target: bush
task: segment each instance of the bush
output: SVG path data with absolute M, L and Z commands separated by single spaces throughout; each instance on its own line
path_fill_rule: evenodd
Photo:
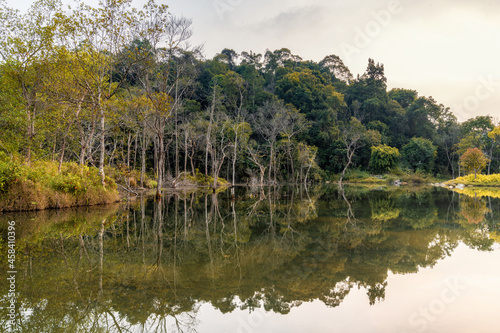
M 354 183 L 384 183 L 387 181 L 378 178 L 372 177 L 368 172 L 354 169 L 355 170 L 349 170 L 346 172 L 345 179 L 347 182 Z
M 45 161 L 34 162 L 29 166 L 18 163 L 13 160 L 0 157 L 0 211 L 5 210 L 11 211 L 20 210 L 34 210 L 110 203 L 118 201 L 118 194 L 115 181 L 106 175 L 105 181 L 106 187 L 102 186 L 98 168 L 93 167 L 81 166 L 76 163 L 63 163 L 60 174 L 58 171 L 58 163 Z
M 402 155 L 405 165 L 409 168 L 414 172 L 418 170 L 425 172 L 431 172 L 434 166 L 434 164 L 437 154 L 437 149 L 430 140 L 422 138 L 412 138 L 409 143 L 402 148 Z
M 157 181 L 149 179 L 150 180 L 147 180 L 145 184 L 146 188 L 151 189 L 156 188 L 157 186 Z
M 401 156 L 399 150 L 396 148 L 385 145 L 380 145 L 371 147 L 371 156 L 369 164 L 371 169 L 375 172 L 379 172 L 381 173 L 386 172 L 390 169 L 394 168 L 398 165 L 400 157 Z
M 55 178 L 52 182 L 52 187 L 56 190 L 62 191 L 68 193 L 76 195 L 77 194 L 84 193 L 88 190 L 81 178 L 73 174 L 69 175 L 60 175 Z
M 424 172 L 419 170 L 415 171 L 417 172 L 410 172 L 400 179 L 404 182 L 416 184 L 421 184 L 430 183 L 434 181 L 434 179 Z
M 17 182 L 21 175 L 20 170 L 20 166 L 16 163 L 9 160 L 0 160 L 0 192 L 6 192 L 11 184 Z
M 479 174 L 475 178 L 473 174 L 469 174 L 469 175 L 457 178 L 454 180 L 452 180 L 445 183 L 449 184 L 453 184 L 451 183 L 460 184 L 471 185 L 494 186 L 499 186 L 500 184 L 500 174 L 484 175 Z
M 370 175 L 368 172 L 355 169 L 353 169 L 347 171 L 345 177 L 346 180 L 352 181 L 365 179 L 370 177 Z

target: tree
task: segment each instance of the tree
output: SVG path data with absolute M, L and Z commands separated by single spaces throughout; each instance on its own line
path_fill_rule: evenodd
M 338 184 L 342 184 L 343 179 L 346 171 L 353 161 L 353 157 L 357 149 L 361 147 L 363 143 L 362 139 L 363 139 L 366 133 L 366 129 L 356 117 L 352 117 L 350 121 L 342 128 L 340 136 L 341 141 L 345 144 L 345 151 L 347 159 Z
M 257 132 L 261 135 L 267 143 L 269 148 L 269 167 L 268 180 L 270 184 L 272 180 L 272 174 L 274 171 L 274 182 L 276 182 L 276 166 L 275 147 L 278 136 L 282 133 L 285 127 L 287 115 L 287 108 L 281 100 L 277 101 L 267 102 L 261 107 L 258 110 L 255 123 Z
M 340 80 L 346 83 L 349 83 L 353 79 L 353 75 L 351 73 L 349 69 L 337 55 L 329 55 L 324 58 L 319 64 L 319 66 L 324 67 L 328 69 L 330 73 L 334 75 L 336 79 Z
M 77 59 L 74 53 L 70 51 L 65 47 L 59 47 L 50 58 L 47 59 L 47 63 L 43 77 L 44 90 L 48 101 L 54 105 L 54 110 L 52 114 L 54 125 L 52 133 L 54 136 L 54 151 L 56 146 L 56 142 L 60 144 L 59 166 L 58 169 L 61 173 L 62 164 L 64 159 L 68 141 L 71 135 L 72 128 L 76 123 L 80 136 L 80 164 L 84 165 L 85 155 L 89 144 L 83 129 L 81 117 L 87 115 L 92 112 L 92 101 L 89 97 L 87 86 L 80 84 L 85 81 L 89 82 L 91 78 L 87 68 L 92 64 L 86 63 L 84 59 Z
M 489 132 L 488 133 L 488 137 L 491 141 L 491 147 L 489 156 L 490 160 L 488 164 L 488 174 L 490 174 L 491 170 L 491 163 L 493 159 L 493 151 L 495 147 L 498 147 L 500 140 L 500 126 L 496 126 L 494 129 Z
M 232 185 L 235 186 L 236 170 L 236 164 L 238 160 L 238 156 L 243 154 L 241 153 L 245 151 L 252 132 L 251 127 L 249 123 L 245 122 L 244 117 L 240 116 L 233 120 L 228 121 L 228 125 L 230 126 L 229 133 L 229 138 L 233 152 L 232 153 Z
M 399 88 L 395 88 L 388 92 L 388 94 L 389 98 L 398 102 L 401 107 L 405 109 L 406 109 L 417 99 L 418 95 L 417 91 L 413 90 L 403 89 Z
M 20 16 L 17 11 L 1 6 L 0 11 L 0 31 L 0 56 L 4 62 L 2 70 L 2 77 L 20 93 L 24 110 L 25 144 L 25 151 L 26 161 L 30 164 L 32 157 L 32 150 L 35 145 L 34 141 L 43 111 L 48 111 L 43 105 L 43 75 L 45 60 L 53 51 L 57 28 L 59 24 L 55 18 L 60 12 L 60 3 L 53 0 L 40 0 L 34 2 L 26 14 Z
M 474 172 L 474 179 L 476 179 L 478 173 L 479 173 L 485 168 L 489 161 L 489 159 L 485 157 L 484 153 L 480 150 L 476 148 L 469 148 L 460 158 L 460 163 L 463 168 L 468 172 Z
M 175 141 L 175 176 L 179 174 L 179 126 L 178 112 L 182 107 L 183 96 L 191 85 L 193 75 L 188 75 L 192 69 L 195 58 L 196 49 L 190 51 L 188 41 L 192 34 L 191 26 L 192 20 L 170 16 L 167 5 L 157 5 L 151 0 L 147 4 L 144 11 L 139 13 L 140 25 L 140 37 L 149 43 L 143 58 L 137 59 L 143 66 L 139 79 L 142 89 L 152 104 L 152 112 L 151 116 L 155 121 L 148 123 L 153 125 L 153 129 L 155 133 L 155 160 L 157 167 L 157 195 L 161 193 L 166 164 L 167 160 L 165 156 L 168 151 L 168 145 L 172 142 L 165 139 L 168 120 L 173 119 L 173 126 Z
M 385 145 L 380 145 L 378 146 L 372 146 L 371 149 L 370 168 L 377 172 L 385 172 L 390 169 L 396 167 L 399 161 L 401 155 L 398 149 L 396 148 Z
M 403 160 L 408 168 L 414 171 L 420 170 L 426 172 L 430 172 L 433 170 L 434 164 L 437 154 L 437 149 L 430 140 L 422 138 L 412 138 L 409 143 L 402 148 L 402 154 Z
M 97 9 L 80 2 L 77 10 L 67 17 L 61 16 L 64 24 L 60 35 L 74 51 L 75 55 L 85 72 L 84 77 L 77 77 L 81 85 L 87 88 L 89 97 L 99 116 L 100 144 L 99 169 L 102 184 L 105 185 L 105 176 L 104 167 L 106 152 L 106 138 L 108 109 L 106 105 L 117 93 L 127 77 L 129 67 L 117 77 L 113 71 L 117 57 L 123 48 L 133 40 L 132 32 L 138 24 L 139 20 L 136 12 L 130 9 L 130 0 L 103 1 Z
M 281 135 L 286 138 L 286 147 L 289 163 L 291 167 L 291 178 L 294 179 L 295 178 L 294 163 L 294 159 L 292 155 L 293 146 L 292 138 L 300 133 L 306 129 L 309 125 L 306 119 L 304 114 L 300 113 L 297 109 L 293 108 L 289 108 L 287 111 L 285 116 L 283 129 Z

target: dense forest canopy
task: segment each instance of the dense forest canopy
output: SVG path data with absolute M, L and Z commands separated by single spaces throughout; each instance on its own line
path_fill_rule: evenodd
M 41 0 L 34 3 L 27 13 L 22 14 L 1 3 L 0 16 L 0 158 L 19 158 L 28 163 L 38 159 L 75 162 L 98 167 L 104 183 L 106 165 L 141 171 L 141 186 L 146 173 L 156 177 L 158 187 L 202 174 L 213 176 L 215 187 L 219 176 L 233 183 L 274 183 L 282 181 L 318 181 L 353 168 L 375 172 L 384 172 L 397 168 L 454 177 L 460 173 L 460 157 L 469 149 L 478 148 L 487 158 L 487 172 L 498 172 L 499 130 L 491 117 L 481 116 L 459 123 L 449 108 L 410 89 L 388 89 L 383 65 L 369 58 L 365 74 L 354 76 L 338 56 L 329 54 L 319 62 L 304 60 L 287 48 L 257 54 L 251 51 L 223 50 L 211 59 L 205 59 L 200 48 L 190 45 L 191 20 L 173 15 L 166 6 L 150 1 L 140 10 L 133 8 L 128 0 L 104 1 L 97 7 L 92 7 L 79 0 L 74 8 L 68 9 L 55 0 Z

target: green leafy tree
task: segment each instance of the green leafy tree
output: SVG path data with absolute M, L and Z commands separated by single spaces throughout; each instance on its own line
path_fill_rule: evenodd
M 414 171 L 420 170 L 426 172 L 430 172 L 433 170 L 434 164 L 437 154 L 437 149 L 430 140 L 422 138 L 412 138 L 409 143 L 402 148 L 402 154 L 403 160 L 407 167 Z
M 58 24 L 55 18 L 60 11 L 60 3 L 52 0 L 41 0 L 33 3 L 26 14 L 20 15 L 18 12 L 4 6 L 0 6 L 0 55 L 3 65 L 1 70 L 2 84 L 7 84 L 8 90 L 11 86 L 16 93 L 16 108 L 21 107 L 24 113 L 22 119 L 11 119 L 16 122 L 21 120 L 24 128 L 24 151 L 27 162 L 31 162 L 33 149 L 42 144 L 38 140 L 39 131 L 43 126 L 44 113 L 47 109 L 44 104 L 43 84 L 42 80 L 44 69 L 46 64 L 45 59 L 53 52 Z
M 370 168 L 377 172 L 385 172 L 388 170 L 397 166 L 399 162 L 401 154 L 397 148 L 384 145 L 378 146 L 372 146 L 371 149 Z
M 418 95 L 417 91 L 413 90 L 404 89 L 398 88 L 396 88 L 391 90 L 388 94 L 389 98 L 399 103 L 400 106 L 405 109 L 407 108 L 417 99 Z

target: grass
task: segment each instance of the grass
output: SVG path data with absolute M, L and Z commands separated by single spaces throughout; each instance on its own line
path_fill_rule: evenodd
M 460 184 L 478 186 L 500 186 L 500 174 L 484 175 L 478 174 L 475 179 L 473 174 L 461 177 L 445 182 L 445 184 L 449 185 Z
M 109 177 L 105 177 L 105 185 L 101 185 L 101 179 L 97 168 L 84 166 L 73 163 L 63 163 L 61 170 L 58 174 L 58 163 L 49 161 L 40 161 L 32 162 L 29 166 L 21 161 L 0 156 L 0 211 L 23 211 L 36 210 L 105 204 L 118 201 L 119 195 L 115 181 Z
M 371 175 L 368 172 L 354 169 L 352 170 L 348 170 L 346 173 L 343 181 L 347 183 L 360 184 L 375 184 L 386 183 L 385 179 L 378 178 Z
M 180 187 L 208 187 L 213 186 L 214 182 L 214 178 L 206 175 L 202 173 L 196 168 L 194 177 L 191 173 L 186 172 L 182 172 L 177 178 L 178 181 L 177 184 Z M 219 177 L 217 180 L 217 187 L 223 187 L 228 186 L 231 184 L 224 179 Z
M 391 172 L 380 176 L 376 176 L 372 175 L 365 171 L 355 170 L 349 170 L 346 174 L 344 179 L 346 183 L 367 184 L 383 184 L 387 183 L 391 184 L 398 180 L 404 183 L 413 184 L 426 184 L 433 183 L 439 181 L 434 177 L 422 172 L 403 171 L 399 169 L 391 170 Z

